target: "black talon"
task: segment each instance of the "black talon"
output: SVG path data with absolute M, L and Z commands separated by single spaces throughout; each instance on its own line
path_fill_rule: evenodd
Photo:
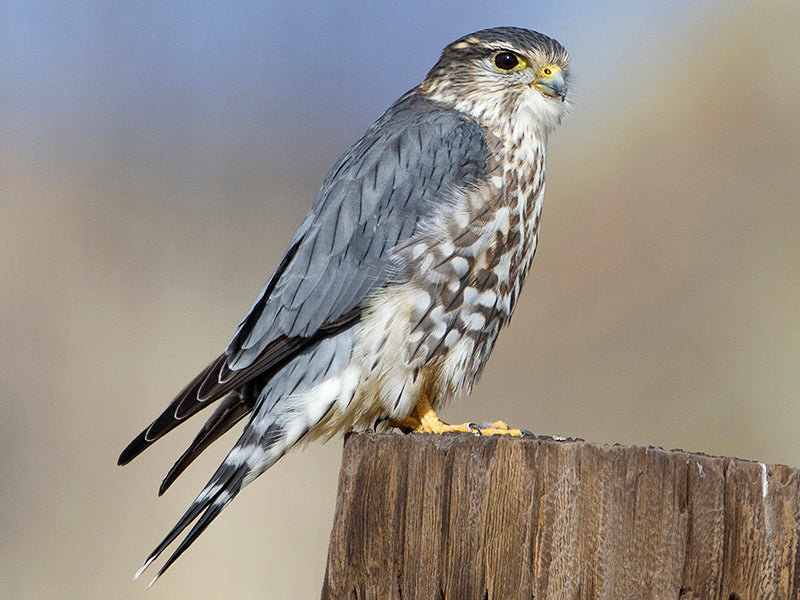
M 520 430 L 522 437 L 526 437 L 535 438 L 536 436 L 534 433 L 528 430 L 524 429 L 520 429 Z
M 472 422 L 471 421 L 468 425 L 468 426 L 472 432 L 476 435 L 482 435 L 482 427 L 476 423 Z

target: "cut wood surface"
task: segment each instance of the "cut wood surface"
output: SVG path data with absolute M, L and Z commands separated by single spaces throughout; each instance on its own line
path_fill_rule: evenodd
M 362 433 L 348 435 L 345 445 L 322 599 L 574 599 L 696 599 L 751 600 L 800 598 L 798 470 L 783 466 L 655 448 L 605 445 L 548 438 L 477 437 L 465 434 L 429 435 L 422 434 Z

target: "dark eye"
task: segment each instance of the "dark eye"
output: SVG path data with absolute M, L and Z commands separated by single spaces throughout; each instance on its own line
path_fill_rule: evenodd
M 519 60 L 517 56 L 510 52 L 501 52 L 494 56 L 494 64 L 499 70 L 509 71 L 513 69 L 519 64 Z

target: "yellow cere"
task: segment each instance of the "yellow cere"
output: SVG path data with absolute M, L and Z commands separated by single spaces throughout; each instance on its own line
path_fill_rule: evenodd
M 546 66 L 541 69 L 540 74 L 541 77 L 547 78 L 551 77 L 562 70 L 558 65 L 551 64 Z

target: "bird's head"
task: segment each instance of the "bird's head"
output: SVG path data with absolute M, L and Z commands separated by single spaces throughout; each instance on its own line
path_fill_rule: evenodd
M 490 127 L 512 128 L 531 127 L 544 136 L 557 125 L 566 113 L 569 73 L 568 69 L 569 57 L 563 46 L 555 40 L 537 32 L 519 28 L 502 27 L 479 31 L 455 41 L 444 49 L 440 59 L 420 86 L 421 91 L 430 98 L 469 114 Z

